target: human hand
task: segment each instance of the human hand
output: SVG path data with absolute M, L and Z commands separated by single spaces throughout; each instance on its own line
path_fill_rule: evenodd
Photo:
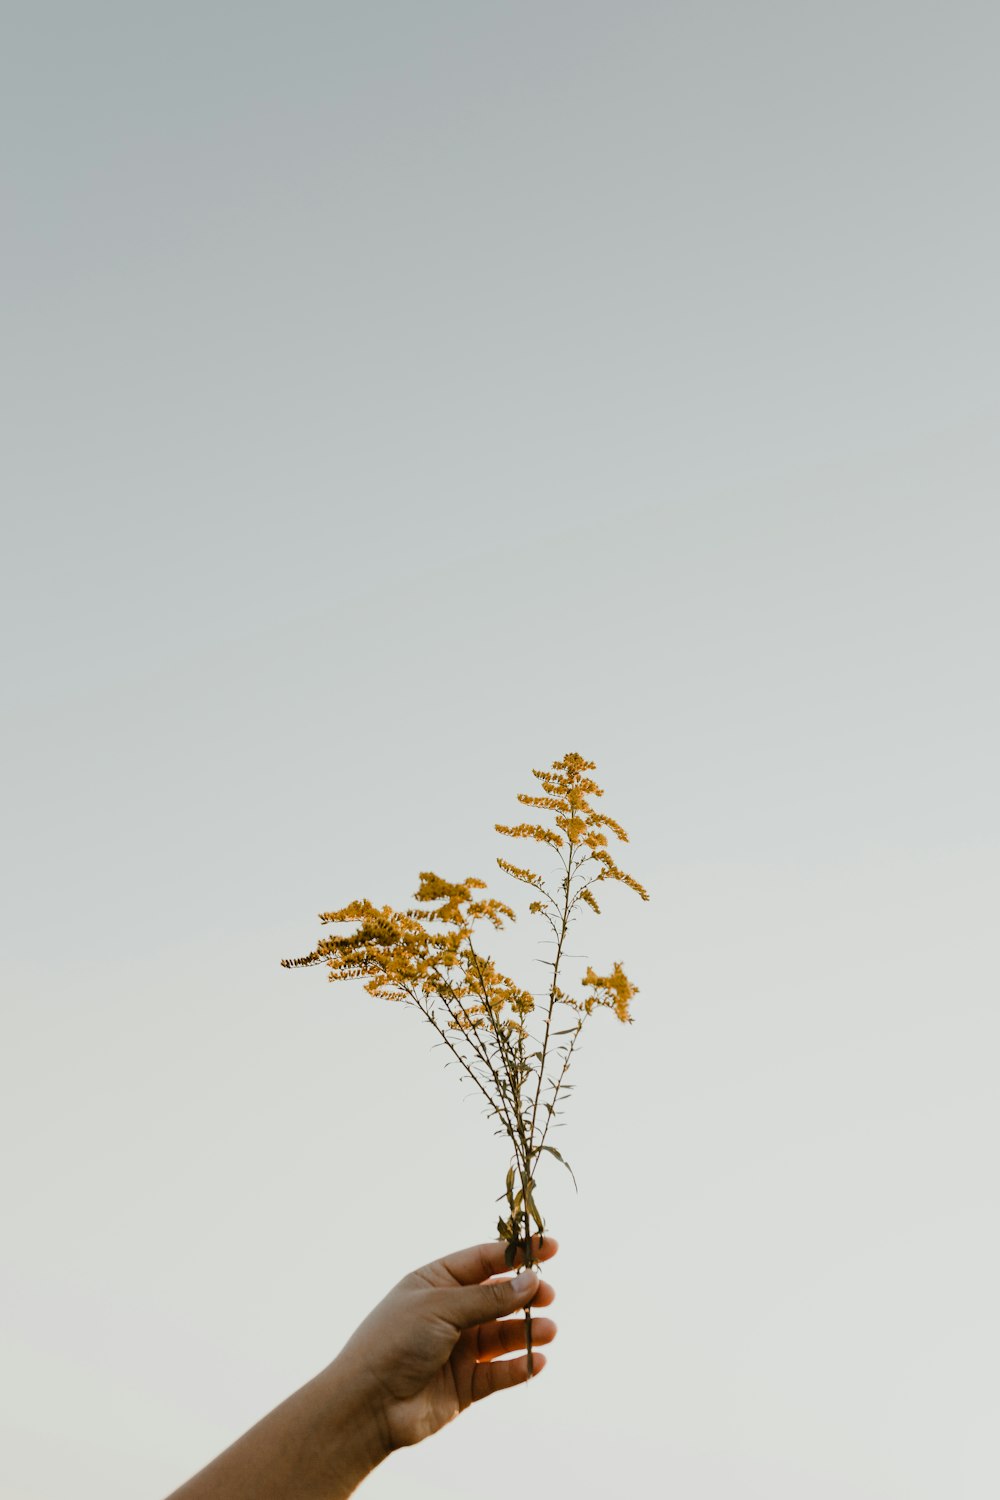
M 366 1389 L 388 1452 L 420 1441 L 442 1427 L 475 1400 L 528 1380 L 527 1357 L 499 1361 L 496 1356 L 526 1348 L 526 1319 L 507 1316 L 528 1306 L 548 1306 L 554 1299 L 554 1289 L 530 1270 L 528 1286 L 515 1290 L 513 1279 L 505 1276 L 504 1242 L 482 1243 L 435 1260 L 403 1278 L 364 1320 L 333 1363 Z M 534 1372 L 543 1369 L 547 1359 L 534 1348 L 555 1338 L 556 1323 L 545 1317 L 531 1319 Z M 535 1235 L 533 1259 L 541 1262 L 556 1254 L 558 1242 L 546 1235 L 541 1245 Z M 515 1265 L 523 1263 L 523 1248 L 519 1247 Z

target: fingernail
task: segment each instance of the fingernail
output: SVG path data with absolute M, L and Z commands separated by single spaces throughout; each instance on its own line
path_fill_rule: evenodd
M 512 1279 L 511 1285 L 512 1289 L 515 1293 L 519 1293 L 535 1283 L 538 1274 L 532 1269 L 524 1269 Z

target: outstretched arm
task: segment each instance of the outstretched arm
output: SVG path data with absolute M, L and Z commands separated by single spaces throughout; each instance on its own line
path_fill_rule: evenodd
M 454 1418 L 473 1401 L 528 1380 L 526 1357 L 498 1361 L 497 1356 L 526 1348 L 525 1322 L 519 1315 L 528 1303 L 545 1307 L 555 1298 L 552 1288 L 532 1271 L 521 1288 L 504 1273 L 504 1243 L 479 1244 L 436 1260 L 403 1278 L 366 1318 L 331 1364 L 277 1407 L 173 1494 L 168 1500 L 344 1500 L 389 1453 L 422 1440 Z M 532 1346 L 552 1341 L 557 1329 L 547 1317 L 532 1322 Z M 543 1245 L 534 1244 L 534 1259 L 545 1260 L 555 1254 L 558 1244 L 547 1235 Z M 545 1355 L 534 1354 L 534 1371 L 544 1368 Z

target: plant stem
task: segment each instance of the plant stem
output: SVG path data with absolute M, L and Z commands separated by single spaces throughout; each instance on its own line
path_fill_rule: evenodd
M 532 1250 L 531 1217 L 528 1205 L 528 1197 L 530 1177 L 530 1155 L 526 1154 L 524 1174 L 522 1178 L 522 1187 L 525 1218 L 525 1268 L 530 1268 L 533 1263 Z M 532 1330 L 530 1305 L 526 1305 L 525 1310 L 527 1366 L 529 1379 L 534 1374 L 532 1347 Z
M 567 932 L 570 907 L 570 887 L 572 875 L 573 844 L 570 840 L 568 857 L 566 863 L 566 878 L 564 888 L 565 895 L 561 926 L 557 943 L 557 951 L 553 965 L 553 974 L 544 1035 L 539 1066 L 539 1079 L 533 1105 L 529 1141 L 534 1144 L 535 1126 L 539 1101 L 543 1084 L 543 1077 L 557 986 L 559 964 Z
M 564 903 L 555 959 L 539 1067 L 539 1080 L 532 1107 L 530 1127 L 525 1148 L 526 1169 L 523 1184 L 525 1215 L 525 1267 L 533 1265 L 531 1237 L 531 1217 L 528 1205 L 528 1194 L 538 1106 L 541 1093 L 552 1018 L 556 997 L 559 964 L 566 935 L 571 907 L 570 893 L 573 870 L 574 841 L 568 834 L 568 853 L 565 865 Z M 532 1334 L 530 1306 L 525 1306 L 527 1367 L 529 1379 L 533 1374 Z

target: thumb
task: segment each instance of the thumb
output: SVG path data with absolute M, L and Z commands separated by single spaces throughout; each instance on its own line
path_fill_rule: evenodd
M 446 1315 L 456 1328 L 465 1329 L 505 1316 L 525 1306 L 537 1291 L 540 1283 L 538 1273 L 533 1269 L 526 1268 L 513 1278 L 476 1286 L 451 1289 L 443 1295 L 448 1299 L 444 1304 Z

